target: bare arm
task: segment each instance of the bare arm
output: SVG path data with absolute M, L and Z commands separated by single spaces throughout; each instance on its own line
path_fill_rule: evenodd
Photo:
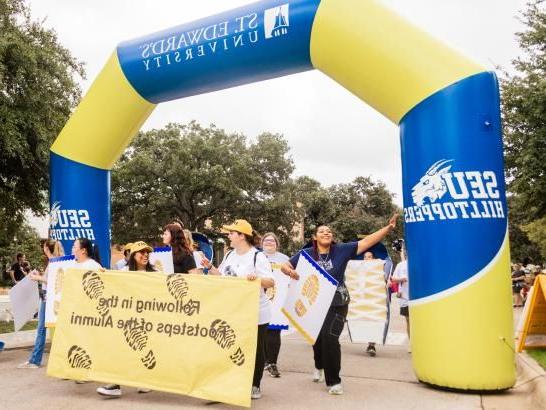
M 384 239 L 396 226 L 396 221 L 399 215 L 395 213 L 390 219 L 388 225 L 358 241 L 357 254 L 361 254 L 374 245 L 378 243 Z
M 298 280 L 299 280 L 299 275 L 290 262 L 285 262 L 281 267 L 281 272 L 293 279 Z

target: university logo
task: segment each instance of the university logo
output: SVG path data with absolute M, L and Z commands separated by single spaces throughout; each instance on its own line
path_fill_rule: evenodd
M 52 239 L 61 240 L 74 240 L 83 237 L 93 240 L 95 239 L 94 231 L 90 220 L 90 216 L 88 210 L 82 209 L 61 209 L 61 203 L 57 201 L 52 204 L 49 215 L 50 235 Z
M 430 166 L 425 173 L 413 187 L 411 194 L 414 205 L 404 208 L 405 223 L 455 219 L 500 218 L 504 218 L 505 214 L 498 187 L 497 176 L 493 170 L 460 170 L 452 169 L 455 165 L 455 159 L 441 159 Z
M 287 34 L 289 29 L 289 4 L 287 3 L 277 7 L 264 10 L 264 22 L 265 38 L 267 39 L 282 36 Z

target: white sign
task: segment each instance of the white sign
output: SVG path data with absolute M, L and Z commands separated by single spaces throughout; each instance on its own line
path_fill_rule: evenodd
M 282 313 L 282 309 L 286 300 L 289 288 L 290 278 L 280 271 L 280 264 L 276 263 L 271 263 L 275 286 L 267 289 L 266 294 L 271 302 L 271 319 L 269 325 L 269 329 L 286 330 L 289 328 L 289 323 L 287 317 Z
M 29 276 L 25 276 L 22 280 L 17 283 L 9 292 L 10 301 L 14 320 L 15 331 L 19 331 L 29 320 L 31 320 L 38 310 L 40 302 L 37 282 L 31 280 Z
M 303 250 L 300 255 L 296 270 L 300 277 L 298 281 L 293 280 L 291 281 L 288 293 L 282 312 L 286 315 L 291 325 L 295 327 L 310 344 L 314 344 L 318 336 L 327 313 L 329 309 L 337 287 L 338 282 L 323 269 Z
M 380 343 L 384 343 L 385 329 L 388 322 L 388 317 L 386 288 L 384 268 L 385 261 L 378 259 L 366 261 L 354 260 L 349 261 L 345 273 L 345 283 L 351 296 L 347 318 L 348 329 L 352 343 L 365 343 L 369 342 Z
M 46 304 L 45 321 L 46 327 L 55 327 L 55 325 L 60 306 L 64 276 L 67 270 L 75 266 L 75 259 L 73 255 L 67 255 L 50 259 L 48 264 Z
M 169 247 L 162 247 L 158 248 L 154 248 L 154 252 L 149 255 L 149 262 L 154 266 L 157 271 L 162 272 L 169 274 L 174 273 L 174 266 L 173 262 L 172 249 Z

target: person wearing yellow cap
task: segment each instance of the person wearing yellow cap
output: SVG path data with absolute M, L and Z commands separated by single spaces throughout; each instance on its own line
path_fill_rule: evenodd
M 243 219 L 239 219 L 232 224 L 222 226 L 222 232 L 227 234 L 233 251 L 228 252 L 218 268 L 214 267 L 206 258 L 202 260 L 202 265 L 209 270 L 209 274 L 218 275 L 244 277 L 251 281 L 260 280 L 260 297 L 257 346 L 251 398 L 258 400 L 261 396 L 260 385 L 263 373 L 265 361 L 265 342 L 267 329 L 271 315 L 270 302 L 266 295 L 265 290 L 274 286 L 274 281 L 270 263 L 265 255 L 253 246 L 253 229 L 249 222 Z
M 151 272 L 156 271 L 154 267 L 149 261 L 149 254 L 153 252 L 153 248 L 143 241 L 140 241 L 129 244 L 129 257 L 127 265 L 122 270 L 145 272 Z M 120 385 L 114 384 L 110 384 L 96 388 L 97 393 L 103 396 L 112 397 L 121 397 L 122 393 Z M 143 388 L 139 388 L 136 390 L 140 393 L 147 393 L 151 391 L 150 389 Z

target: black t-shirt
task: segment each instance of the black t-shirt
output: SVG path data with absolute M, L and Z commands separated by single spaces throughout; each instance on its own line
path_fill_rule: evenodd
M 177 255 L 173 255 L 174 273 L 188 273 L 190 269 L 195 269 L 196 267 L 195 261 L 192 254 L 184 253 Z
M 514 278 L 519 279 L 513 283 L 522 282 L 525 280 L 525 272 L 521 270 L 516 270 L 518 271 L 513 272 L 511 276 L 514 280 Z
M 25 276 L 25 274 L 18 261 L 12 265 L 11 270 L 14 271 L 14 277 L 16 281 L 18 281 L 22 280 Z

